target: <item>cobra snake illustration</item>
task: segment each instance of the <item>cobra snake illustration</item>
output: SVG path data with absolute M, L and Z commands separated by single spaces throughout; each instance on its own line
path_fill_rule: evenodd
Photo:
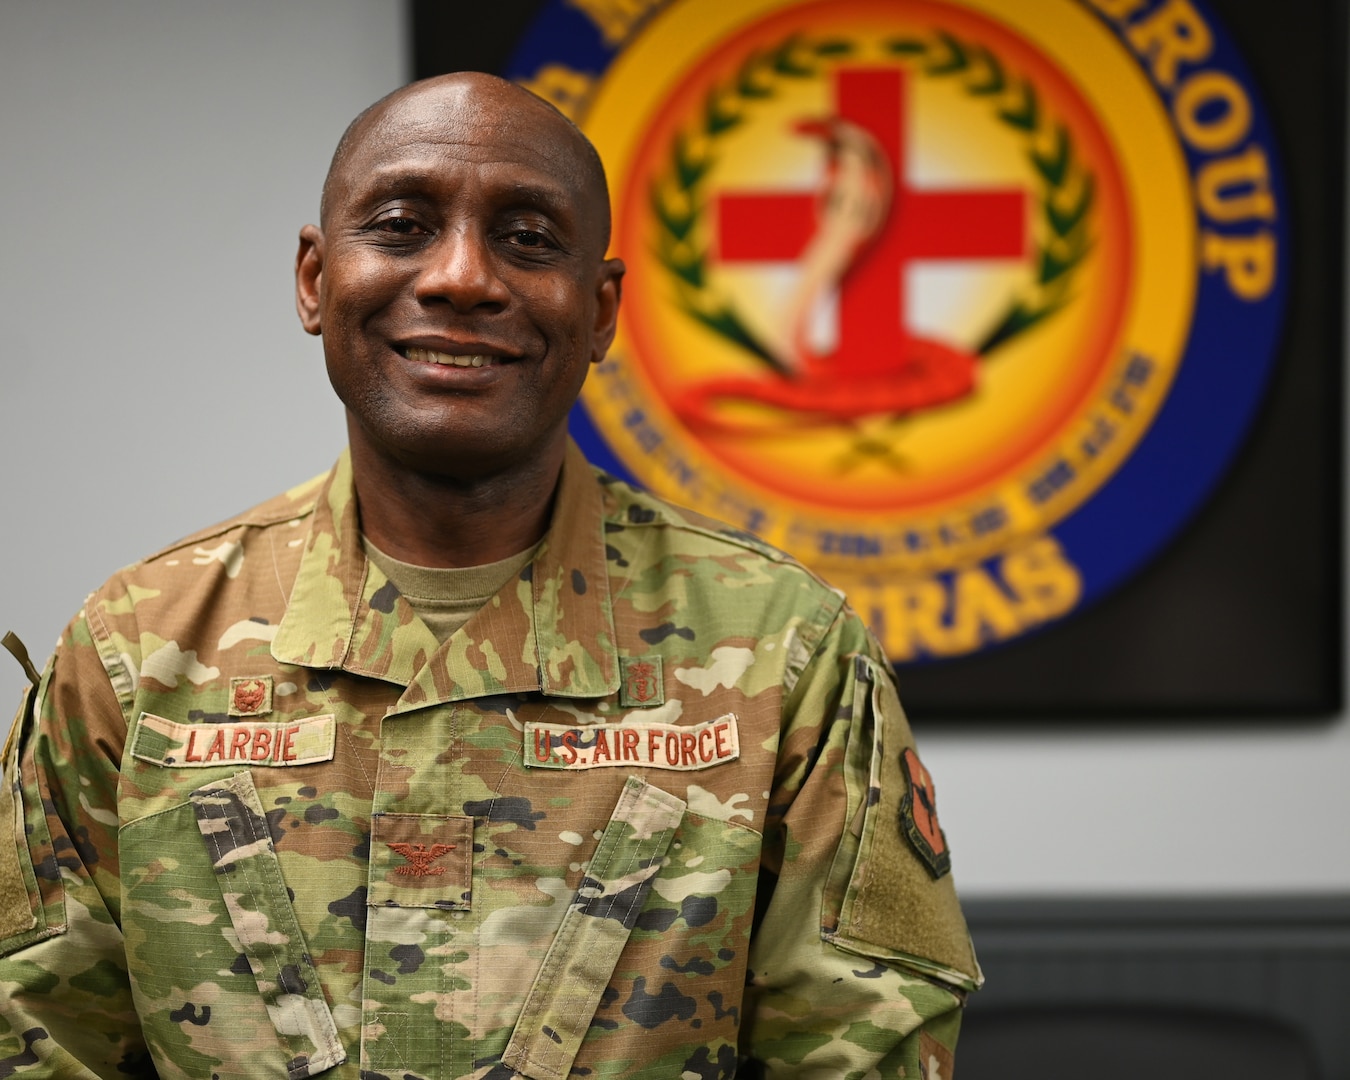
M 818 226 L 798 261 L 799 279 L 786 304 L 789 318 L 783 326 L 767 335 L 764 342 L 786 372 L 800 373 L 809 361 L 820 358 L 808 343 L 809 325 L 820 302 L 833 292 L 858 253 L 882 228 L 889 212 L 892 196 L 890 171 L 881 143 L 863 127 L 838 117 L 800 122 L 795 128 L 801 134 L 818 136 L 826 141 L 829 153 L 825 182 L 821 195 Z

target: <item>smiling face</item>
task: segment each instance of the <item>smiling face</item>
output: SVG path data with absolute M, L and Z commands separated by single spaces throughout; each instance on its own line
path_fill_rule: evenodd
M 306 330 L 322 335 L 330 381 L 347 408 L 354 459 L 379 458 L 386 467 L 463 480 L 492 476 L 527 463 L 562 459 L 567 415 L 590 366 L 602 358 L 613 336 L 623 264 L 604 258 L 609 213 L 602 172 L 580 133 L 550 107 L 518 87 L 489 76 L 467 73 L 413 85 L 361 117 L 339 151 L 325 188 L 322 226 L 302 229 L 297 265 L 297 305 Z

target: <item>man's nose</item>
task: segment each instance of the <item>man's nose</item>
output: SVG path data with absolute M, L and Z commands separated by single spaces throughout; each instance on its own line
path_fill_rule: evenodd
M 498 275 L 490 239 L 470 229 L 447 229 L 426 251 L 426 261 L 415 282 L 415 293 L 422 302 L 447 301 L 458 311 L 469 311 L 484 305 L 501 308 L 508 302 L 510 294 L 505 284 Z

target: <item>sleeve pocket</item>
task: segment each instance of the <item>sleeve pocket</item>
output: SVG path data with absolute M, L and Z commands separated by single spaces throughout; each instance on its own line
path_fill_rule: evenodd
M 825 939 L 842 948 L 869 958 L 900 963 L 931 978 L 967 990 L 983 982 L 946 863 L 937 865 L 922 843 L 924 836 L 915 829 L 914 800 L 932 800 L 932 784 L 919 763 L 891 671 L 870 656 L 857 656 L 854 663 L 851 723 L 844 762 L 850 818 L 826 882 L 822 920 Z M 921 822 L 934 837 L 941 837 L 933 804 L 931 822 Z M 925 778 L 921 792 L 913 778 L 916 774 Z
M 25 798 L 19 765 L 20 738 L 30 723 L 37 689 L 25 687 L 24 697 L 5 746 L 3 762 L 3 782 L 0 786 L 0 956 L 8 955 L 30 944 L 64 931 L 64 890 L 57 871 L 47 891 L 46 904 L 38 882 L 31 852 L 33 846 L 48 851 L 51 846 L 40 798 Z M 30 806 L 37 810 L 32 815 L 25 812 Z

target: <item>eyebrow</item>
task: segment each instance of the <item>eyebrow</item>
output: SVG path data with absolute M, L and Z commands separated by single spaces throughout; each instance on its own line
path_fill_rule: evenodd
M 366 173 L 354 188 L 355 201 L 364 204 L 411 191 L 425 190 L 439 182 L 441 171 L 431 168 L 392 166 L 382 170 L 378 167 Z M 517 180 L 499 185 L 493 190 L 494 200 L 506 206 L 516 205 L 539 209 L 558 216 L 565 214 L 569 208 L 581 202 L 581 196 L 545 177 L 539 179 Z

